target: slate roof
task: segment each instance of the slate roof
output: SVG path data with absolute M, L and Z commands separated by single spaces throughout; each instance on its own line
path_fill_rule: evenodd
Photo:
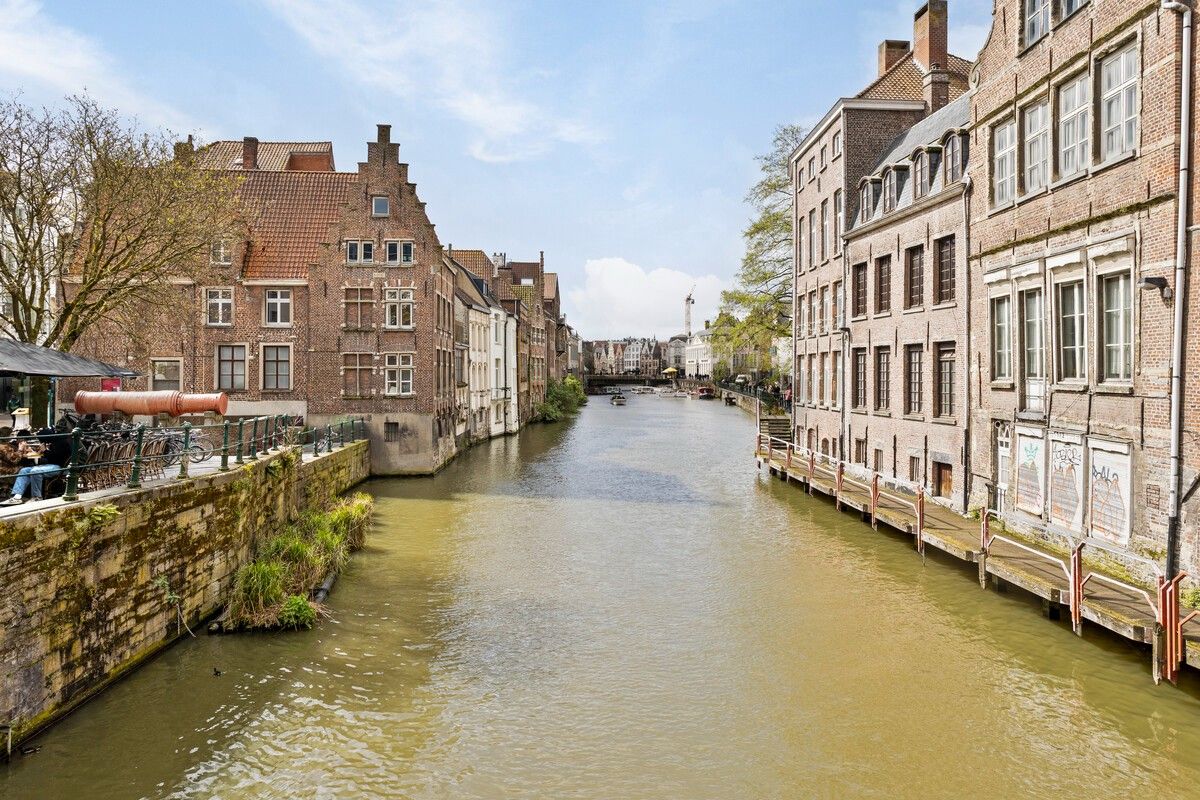
M 855 96 L 862 99 L 893 100 L 923 100 L 923 89 L 924 71 L 915 58 L 914 53 L 910 53 L 896 62 L 890 69 Z M 973 62 L 950 54 L 947 70 L 950 74 L 950 99 L 954 100 L 968 89 L 968 76 Z
M 318 261 L 324 244 L 330 243 L 330 231 L 354 192 L 358 182 L 357 173 L 273 171 L 237 171 L 244 179 L 239 195 L 249 223 L 249 246 L 243 264 L 243 278 L 251 280 L 304 279 L 309 276 L 309 267 Z
M 304 171 L 334 171 L 334 156 L 331 142 L 265 142 L 259 142 L 257 150 L 258 170 L 263 171 L 284 171 L 290 169 Z M 199 166 L 214 169 L 242 169 L 243 141 L 220 140 L 198 150 L 196 154 L 196 162 Z M 291 159 L 293 154 L 328 156 L 328 164 L 324 165 L 322 159 L 306 158 Z
M 56 377 L 133 377 L 139 374 L 130 370 L 88 358 L 7 338 L 0 337 L 0 373 L 19 375 L 34 375 Z

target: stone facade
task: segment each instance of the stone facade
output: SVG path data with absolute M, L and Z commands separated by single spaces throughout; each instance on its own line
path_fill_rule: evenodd
M 1018 0 L 1000 0 L 990 37 L 979 57 L 971 108 L 974 194 L 971 207 L 972 316 L 971 381 L 980 387 L 972 438 L 973 504 L 997 507 L 1010 525 L 1060 543 L 1083 534 L 1123 552 L 1162 563 L 1165 555 L 1169 488 L 1169 406 L 1173 308 L 1163 289 L 1174 286 L 1178 172 L 1181 16 L 1155 2 L 1092 0 L 1064 18 L 1059 3 L 1027 25 L 1013 24 L 1021 10 Z M 1184 491 L 1195 479 L 1199 443 L 1185 435 Z M 1195 532 L 1183 536 L 1182 567 L 1194 571 L 1199 565 Z M 1196 374 L 1197 331 L 1190 325 L 1186 375 Z M 1189 386 L 1187 408 L 1195 408 L 1197 389 Z M 1185 507 L 1185 519 L 1199 511 L 1194 500 Z M 1197 286 L 1174 287 L 1190 299 Z
M 56 510 L 24 514 L 0 524 L 0 583 L 6 587 L 0 608 L 0 719 L 12 723 L 15 743 L 61 717 L 186 632 L 178 625 L 176 608 L 155 581 L 161 576 L 181 599 L 181 613 L 193 629 L 224 607 L 237 570 L 251 559 L 257 546 L 306 509 L 321 508 L 369 475 L 368 443 L 360 441 L 303 463 L 287 451 L 228 471 L 87 501 Z M 95 511 L 100 506 L 115 508 L 115 515 Z

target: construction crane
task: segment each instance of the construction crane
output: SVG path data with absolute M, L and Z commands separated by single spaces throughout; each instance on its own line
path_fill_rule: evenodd
M 691 309 L 695 302 L 693 297 L 696 284 L 694 284 L 685 299 L 685 312 L 684 316 L 685 324 L 685 335 L 690 339 L 692 334 L 691 315 Z

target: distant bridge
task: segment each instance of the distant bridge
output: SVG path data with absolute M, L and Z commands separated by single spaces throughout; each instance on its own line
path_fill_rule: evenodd
M 603 375 L 589 374 L 584 376 L 584 388 L 587 393 L 600 393 L 606 386 L 619 386 L 623 387 L 648 385 L 653 386 L 670 386 L 673 382 L 671 378 L 662 376 L 626 375 Z

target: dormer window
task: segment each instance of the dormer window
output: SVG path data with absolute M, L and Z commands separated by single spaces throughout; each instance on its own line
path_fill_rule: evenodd
M 929 157 L 927 151 L 920 151 L 915 156 L 913 161 L 914 179 L 914 194 L 915 198 L 921 198 L 928 194 L 930 186 Z
M 232 249 L 230 241 L 224 238 L 220 238 L 212 241 L 210 252 L 210 263 L 216 265 L 228 265 L 232 263 Z
M 883 190 L 884 194 L 883 201 L 883 209 L 885 213 L 892 211 L 896 206 L 899 193 L 899 186 L 898 171 L 895 169 L 890 169 L 885 173 Z
M 372 196 L 372 217 L 387 217 L 390 213 L 390 204 L 388 196 Z
M 958 181 L 962 178 L 965 161 L 964 135 L 957 133 L 953 133 L 945 141 L 943 155 L 945 183 L 948 185 Z
M 872 216 L 874 195 L 872 183 L 869 181 L 863 184 L 860 190 L 860 217 L 863 222 L 868 221 Z

